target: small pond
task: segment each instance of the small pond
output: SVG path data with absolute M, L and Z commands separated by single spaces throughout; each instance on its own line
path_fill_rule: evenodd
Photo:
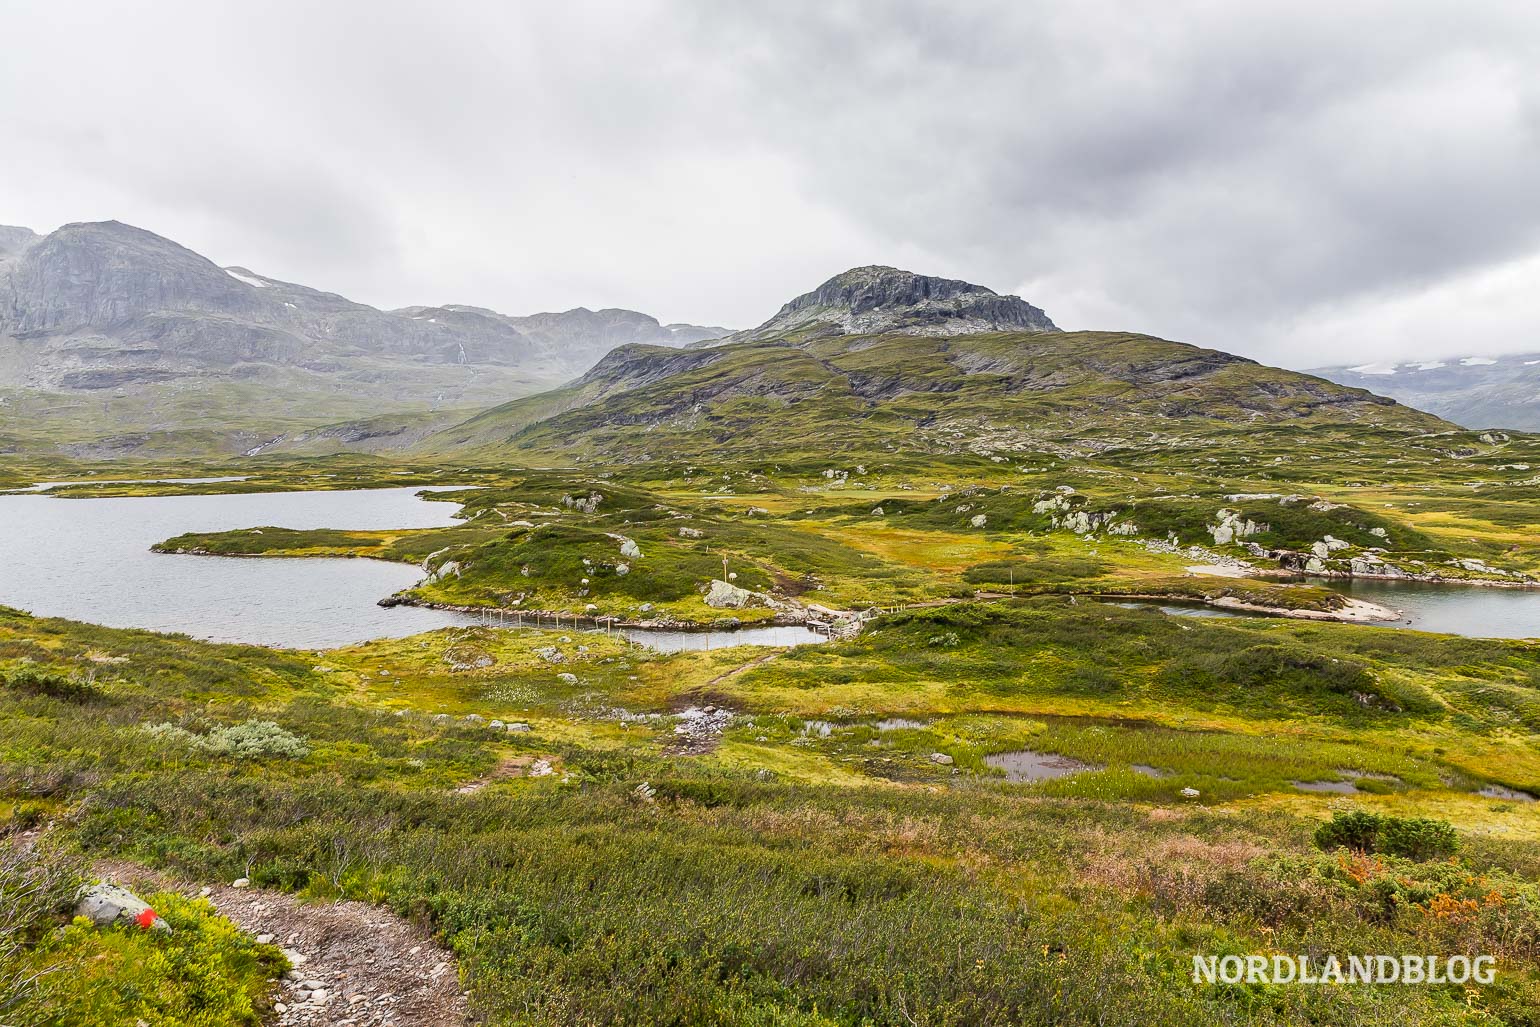
M 617 630 L 630 640 L 662 652 L 696 651 L 748 645 L 787 647 L 828 642 L 827 636 L 806 626 L 777 626 L 747 627 L 731 630 L 709 631 L 687 631 L 629 628 Z
M 1004 771 L 1005 779 L 1011 782 L 1033 782 L 1060 778 L 1083 772 L 1104 769 L 1099 765 L 1086 763 L 1057 754 L 1036 752 L 1031 750 L 1017 750 L 986 755 L 985 762 L 988 766 Z

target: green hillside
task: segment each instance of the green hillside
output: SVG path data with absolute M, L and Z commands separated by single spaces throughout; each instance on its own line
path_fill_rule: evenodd
M 752 342 L 686 352 L 632 346 L 614 350 L 576 384 L 494 408 L 425 440 L 422 452 L 491 449 L 553 451 L 632 462 L 690 456 L 709 444 L 718 455 L 808 451 L 944 453 L 984 447 L 1007 451 L 1057 443 L 1102 446 L 1172 434 L 1245 425 L 1378 428 L 1417 433 L 1450 429 L 1442 420 L 1369 393 L 1215 351 L 1136 334 L 1100 332 L 1040 333 L 1021 332 L 932 338 L 907 335 L 840 336 L 803 343 Z

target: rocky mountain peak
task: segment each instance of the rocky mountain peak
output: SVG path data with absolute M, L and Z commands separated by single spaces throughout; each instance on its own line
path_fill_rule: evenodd
M 1042 310 L 1015 295 L 1001 295 L 986 287 L 959 280 L 923 275 L 892 267 L 874 265 L 849 269 L 784 305 L 777 314 L 758 328 L 730 337 L 729 341 L 791 336 L 810 337 L 844 334 L 891 333 L 936 336 L 947 336 L 996 331 L 1052 332 L 1059 330 Z
M 163 236 L 117 221 L 71 223 L 42 238 L 25 229 L 0 229 L 0 385 L 65 392 L 219 389 L 231 381 L 268 383 L 301 410 L 310 408 L 301 387 L 350 415 L 388 402 L 403 410 L 485 402 L 571 380 L 613 347 L 634 343 L 675 346 L 726 334 L 726 328 L 661 324 L 649 314 L 610 308 L 515 317 L 480 307 L 453 304 L 386 311 L 237 265 L 223 267 Z

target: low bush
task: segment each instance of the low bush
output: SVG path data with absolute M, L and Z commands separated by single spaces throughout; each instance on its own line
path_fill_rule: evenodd
M 1314 834 L 1316 845 L 1324 851 L 1331 851 L 1341 847 L 1365 853 L 1374 851 L 1381 826 L 1381 818 L 1377 815 L 1363 810 L 1335 814 L 1331 821 L 1321 825 Z
M 93 682 L 77 677 L 56 672 L 24 667 L 3 677 L 5 687 L 24 694 L 78 703 L 91 702 L 103 698 L 104 694 Z
M 1303 689 L 1318 688 L 1340 693 L 1373 691 L 1373 679 L 1365 667 L 1358 662 L 1332 657 L 1292 645 L 1263 644 L 1248 647 L 1222 658 L 1223 673 L 1236 683 L 1251 687 L 1282 685 Z
M 304 739 L 269 721 L 249 720 L 243 723 L 216 728 L 202 736 L 181 727 L 167 723 L 151 725 L 145 729 L 157 738 L 181 742 L 209 753 L 243 759 L 266 759 L 270 758 L 301 759 L 308 755 L 309 749 Z
M 1315 833 L 1316 844 L 1325 851 L 1345 848 L 1362 853 L 1380 853 L 1421 862 L 1448 858 L 1458 849 L 1458 839 L 1453 826 L 1444 821 L 1422 818 L 1403 818 L 1376 814 L 1364 811 L 1334 814 L 1332 820 L 1320 826 Z
M 1093 578 L 1105 575 L 1111 567 L 1104 561 L 1088 557 L 1067 556 L 1028 560 L 1002 560 L 978 564 L 966 569 L 963 574 L 964 581 L 976 584 L 1018 584 L 1022 585 Z
M 78 886 L 79 878 L 73 867 L 61 861 L 43 858 L 12 845 L 0 844 L 0 1023 L 22 1027 L 38 1021 L 32 1017 L 32 1008 L 42 982 L 48 975 L 32 961 L 31 952 L 61 921 Z
M 215 729 L 204 738 L 202 746 L 212 753 L 248 759 L 276 758 L 299 759 L 308 755 L 309 750 L 304 740 L 271 721 L 249 720 L 243 723 Z
M 1458 849 L 1458 839 L 1453 826 L 1444 821 L 1425 818 L 1407 818 L 1385 817 L 1380 831 L 1379 850 L 1388 855 L 1399 856 L 1419 862 L 1448 858 Z

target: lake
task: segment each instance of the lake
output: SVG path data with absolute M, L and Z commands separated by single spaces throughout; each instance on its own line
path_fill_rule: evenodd
M 1402 612 L 1399 620 L 1365 622 L 1369 627 L 1400 628 L 1487 638 L 1540 638 L 1540 588 L 1509 588 L 1370 579 L 1308 579 L 1310 584 L 1319 584 L 1349 596 Z M 1194 605 L 1165 604 L 1152 601 L 1132 601 L 1113 604 L 1127 608 L 1154 608 L 1170 615 L 1193 617 L 1253 617 L 1261 614 Z
M 202 639 L 290 648 L 331 648 L 383 637 L 401 637 L 438 628 L 482 623 L 479 616 L 405 606 L 380 608 L 378 600 L 417 583 L 423 575 L 416 566 L 368 559 L 326 558 L 229 558 L 153 553 L 150 546 L 180 534 L 266 526 L 355 530 L 440 527 L 455 524 L 456 502 L 423 500 L 417 493 L 451 491 L 453 487 L 407 487 L 361 490 L 70 499 L 47 496 L 44 486 L 0 496 L 0 604 L 35 613 L 116 627 L 183 633 Z M 787 646 L 827 640 L 807 628 L 772 626 L 730 632 L 624 631 L 628 638 L 664 652 L 751 644 Z
M 415 566 L 365 559 L 222 558 L 152 553 L 151 545 L 180 534 L 265 526 L 354 530 L 439 527 L 455 523 L 456 503 L 421 499 L 418 493 L 452 490 L 448 487 L 73 499 L 53 497 L 35 489 L 0 496 L 0 604 L 53 616 L 113 626 L 182 633 L 204 639 L 292 648 L 330 648 L 382 637 L 400 637 L 442 627 L 480 623 L 478 616 L 410 607 L 381 608 L 376 601 L 415 584 L 422 575 Z M 1482 637 L 1530 637 L 1540 635 L 1540 591 L 1385 581 L 1334 581 L 1329 587 L 1406 613 L 1396 626 Z M 747 644 L 787 646 L 826 641 L 806 627 L 773 626 L 709 632 L 625 630 L 628 638 L 666 652 Z M 1128 603 L 1119 605 L 1157 605 L 1166 613 L 1188 616 L 1222 616 L 1229 612 L 1196 606 Z
M 1324 582 L 1332 590 L 1403 612 L 1402 619 L 1386 626 L 1408 627 L 1417 630 L 1496 638 L 1528 638 L 1540 636 L 1540 589 L 1495 587 L 1356 579 Z
M 65 499 L 35 493 L 0 496 L 0 603 L 35 613 L 112 626 L 185 633 L 198 638 L 296 648 L 330 648 L 378 637 L 396 637 L 475 620 L 468 616 L 409 607 L 381 608 L 376 601 L 420 581 L 421 571 L 414 566 L 367 559 L 222 558 L 151 553 L 149 546 L 178 534 L 255 527 L 378 529 L 446 526 L 455 523 L 456 503 L 418 499 L 419 486 L 390 489 L 118 498 Z

